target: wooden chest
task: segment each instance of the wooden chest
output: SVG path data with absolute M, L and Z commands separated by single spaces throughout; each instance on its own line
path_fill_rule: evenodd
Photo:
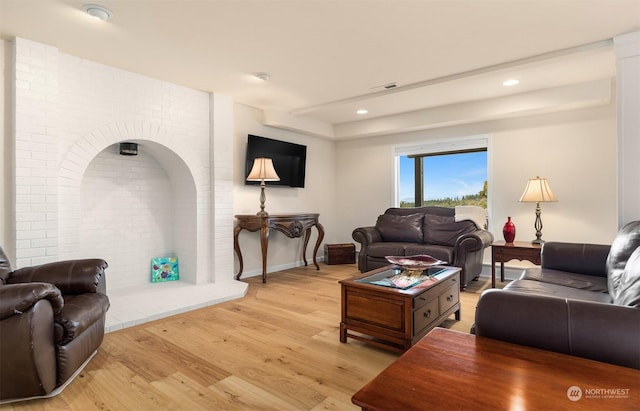
M 352 243 L 347 243 L 343 244 L 325 244 L 324 249 L 325 262 L 330 265 L 339 264 L 351 264 L 355 263 L 355 245 Z

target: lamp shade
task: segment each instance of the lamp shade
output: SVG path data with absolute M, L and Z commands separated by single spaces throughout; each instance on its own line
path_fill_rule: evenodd
M 558 201 L 554 195 L 551 190 L 547 179 L 545 178 L 536 177 L 536 178 L 528 180 L 526 187 L 519 201 L 522 202 L 553 202 Z
M 275 170 L 273 164 L 272 159 L 268 158 L 255 158 L 252 168 L 246 180 L 249 181 L 279 181 L 280 179 Z

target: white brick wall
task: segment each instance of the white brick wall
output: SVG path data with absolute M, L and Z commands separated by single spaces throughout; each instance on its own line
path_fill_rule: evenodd
M 19 38 L 15 41 L 16 130 L 15 135 L 16 177 L 16 254 L 18 267 L 69 258 L 103 257 L 110 263 L 108 287 L 112 288 L 128 286 L 149 280 L 149 258 L 174 251 L 180 258 L 181 278 L 193 283 L 231 280 L 233 276 L 232 215 L 232 157 L 228 151 L 232 145 L 232 100 L 226 97 L 218 97 L 60 53 L 55 48 Z M 136 141 L 140 143 L 140 156 L 123 158 L 115 152 L 120 141 Z M 131 273 L 119 273 L 130 269 L 143 271 L 134 279 Z M 220 126 L 210 125 L 211 121 L 220 121 Z M 224 243 L 214 248 L 217 241 Z
M 15 56 L 15 183 L 16 201 L 15 205 L 16 235 L 16 262 L 18 266 L 49 261 L 57 255 L 57 210 L 58 200 L 56 186 L 56 153 L 58 83 L 57 79 L 58 55 L 56 49 L 40 44 L 16 39 Z

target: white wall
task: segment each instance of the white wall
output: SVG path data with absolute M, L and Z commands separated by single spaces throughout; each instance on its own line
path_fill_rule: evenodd
M 10 154 L 12 151 L 9 146 L 10 142 L 10 113 L 11 107 L 8 83 L 10 80 L 10 54 L 12 49 L 11 44 L 3 40 L 0 40 L 0 96 L 0 138 L 0 174 L 0 244 L 13 261 L 13 247 L 10 247 L 11 231 L 10 205 L 11 203 L 10 180 L 11 158 Z
M 537 175 L 548 178 L 558 203 L 542 203 L 543 239 L 547 240 L 610 243 L 617 230 L 616 181 L 616 126 L 615 103 L 603 107 L 521 118 L 488 122 L 410 133 L 341 142 L 337 143 L 336 163 L 338 179 L 336 197 L 342 205 L 336 219 L 334 238 L 338 241 L 350 241 L 353 228 L 365 225 L 374 225 L 378 215 L 393 204 L 393 146 L 398 145 L 412 145 L 425 141 L 489 134 L 490 228 L 497 240 L 502 238 L 502 227 L 510 215 L 517 228 L 516 240 L 528 241 L 534 239 L 535 204 L 518 202 L 528 179 Z
M 618 121 L 618 172 L 619 190 L 618 194 L 619 206 L 619 221 L 620 225 L 632 220 L 640 220 L 640 191 L 638 187 L 640 176 L 640 162 L 637 157 L 640 151 L 640 31 L 622 35 L 614 38 L 616 56 L 618 103 L 617 117 Z
M 336 174 L 334 142 L 262 125 L 262 111 L 236 103 L 234 116 L 235 120 L 234 140 L 234 214 L 256 214 L 260 209 L 260 188 L 254 185 L 246 187 L 244 179 L 245 153 L 248 133 L 307 146 L 306 178 L 304 188 L 295 188 L 266 185 L 266 195 L 265 210 L 271 214 L 298 212 L 320 213 L 319 219 L 325 230 L 324 244 L 336 242 L 335 214 L 343 199 L 335 198 Z M 303 238 L 290 239 L 280 232 L 272 232 L 269 237 L 268 260 L 268 271 L 275 271 L 299 265 L 301 260 Z M 258 232 L 250 233 L 244 229 L 240 234 L 239 239 L 244 265 L 243 277 L 261 274 L 261 252 Z M 311 264 L 313 248 L 317 238 L 317 232 L 314 227 L 307 249 L 307 259 L 314 272 L 316 268 Z M 322 246 L 318 252 L 318 258 L 324 254 Z M 235 259 L 235 271 L 239 268 L 237 259 Z

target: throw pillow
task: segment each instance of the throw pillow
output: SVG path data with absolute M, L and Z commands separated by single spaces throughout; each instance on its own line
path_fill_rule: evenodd
M 421 243 L 423 237 L 422 228 L 424 214 L 397 215 L 384 214 L 379 216 L 376 223 L 376 227 L 380 233 L 383 240 L 389 242 L 404 242 Z
M 455 222 L 454 216 L 443 216 L 431 214 L 425 214 L 424 219 L 424 226 L 423 230 L 424 234 L 424 243 L 431 244 L 451 246 L 455 246 L 456 241 L 458 237 L 464 234 L 473 232 L 477 230 L 475 224 L 471 221 L 467 220 L 459 222 Z
M 633 221 L 621 228 L 612 243 L 610 249 L 606 264 L 608 283 L 608 290 L 614 301 L 616 301 L 618 296 L 620 279 L 624 271 L 629 258 L 636 248 L 640 246 L 640 221 Z
M 618 293 L 614 301 L 615 304 L 636 307 L 640 307 L 640 246 L 630 255 L 624 270 L 620 277 L 620 281 L 618 287 Z

